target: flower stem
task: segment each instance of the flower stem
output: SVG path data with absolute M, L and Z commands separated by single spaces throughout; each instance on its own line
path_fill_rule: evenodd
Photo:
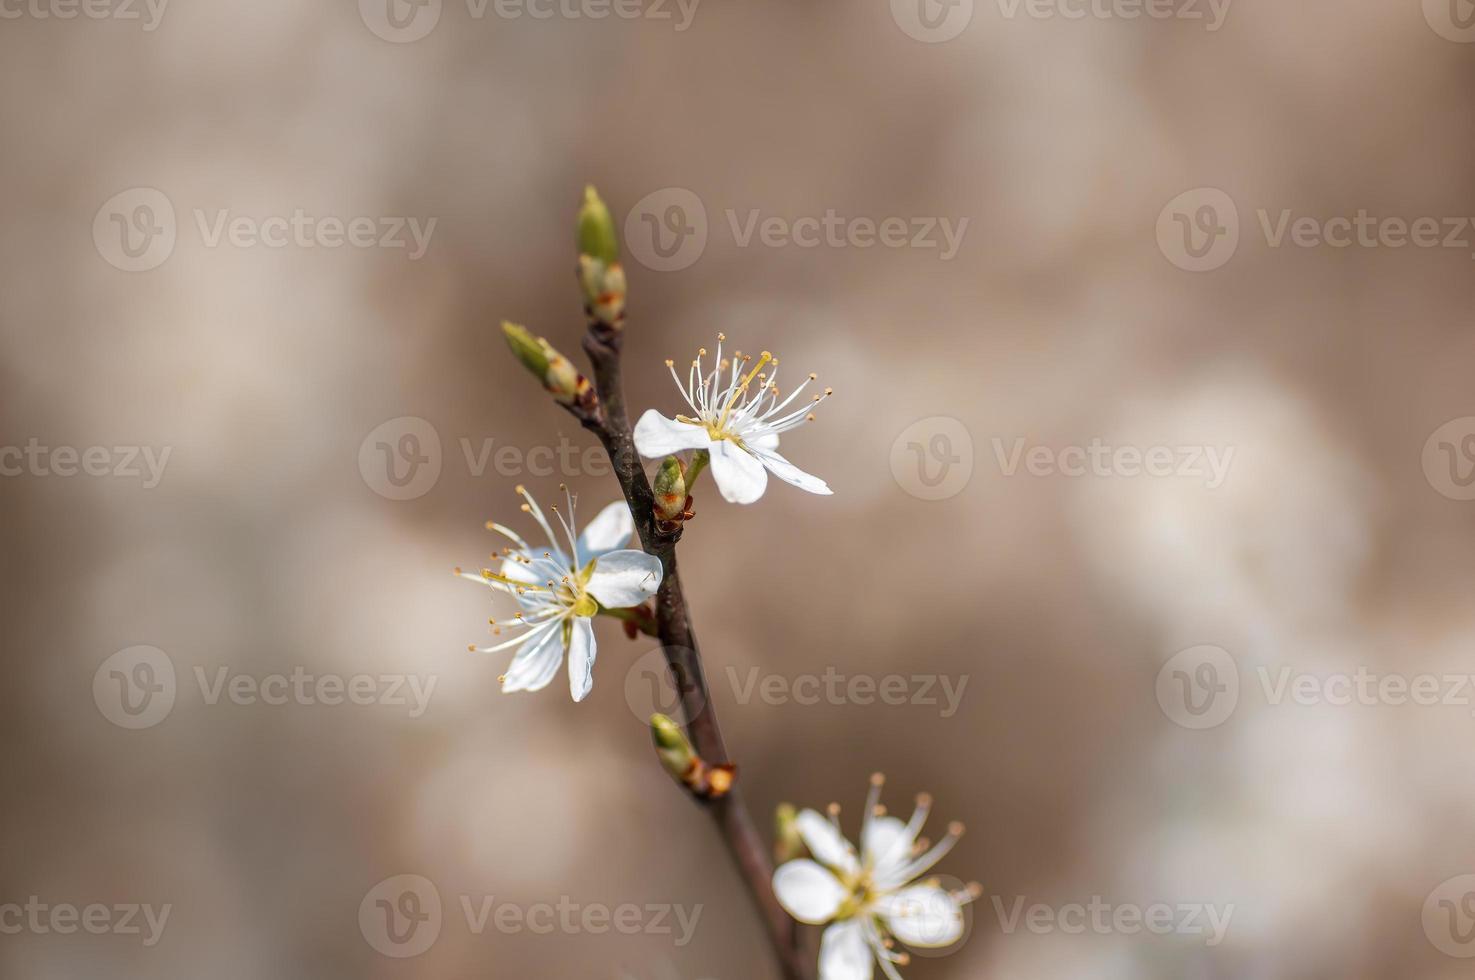
M 692 494 L 692 489 L 698 478 L 710 462 L 710 455 L 708 450 L 697 450 L 692 457 L 684 475 L 686 491 L 688 495 Z
M 630 608 L 611 608 L 601 607 L 599 613 L 622 621 L 631 624 L 641 632 L 650 636 L 659 636 L 657 622 L 651 610 L 643 605 Z

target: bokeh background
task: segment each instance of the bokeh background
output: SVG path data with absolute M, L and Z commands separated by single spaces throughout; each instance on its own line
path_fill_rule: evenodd
M 870 771 L 885 770 L 894 810 L 924 789 L 970 832 L 939 871 L 985 885 L 964 945 L 909 967 L 910 978 L 1456 978 L 1471 967 L 1438 947 L 1440 883 L 1475 872 L 1475 718 L 1470 705 L 1271 705 L 1256 673 L 1470 674 L 1475 505 L 1426 461 L 1435 429 L 1474 414 L 1471 247 L 1271 247 L 1256 215 L 1451 217 L 1475 214 L 1468 96 L 1475 51 L 1440 4 L 1234 1 L 1217 31 L 1201 19 L 1041 18 L 993 1 L 932 10 L 956 37 L 930 44 L 901 3 L 706 0 L 685 17 L 504 17 L 447 0 L 425 37 L 406 41 L 371 3 L 170 3 L 155 24 L 11 6 L 1 27 L 0 445 L 170 447 L 162 481 L 22 471 L 2 479 L 5 809 L 0 902 L 172 904 L 165 936 L 0 935 L 0 973 L 21 978 L 772 978 L 761 929 L 711 827 L 656 767 L 638 711 L 649 647 L 603 622 L 593 697 L 573 705 L 562 677 L 540 695 L 500 696 L 504 655 L 468 655 L 494 611 L 485 592 L 450 575 L 490 549 L 484 519 L 518 521 L 516 483 L 548 499 L 567 481 L 590 513 L 617 494 L 613 479 L 585 463 L 530 473 L 528 451 L 594 445 L 510 360 L 495 325 L 510 316 L 574 353 L 583 322 L 573 278 L 572 221 L 584 182 L 597 183 L 621 220 L 650 194 L 681 187 L 703 204 L 708 238 L 695 261 L 662 273 L 631 257 L 626 383 L 632 410 L 679 406 L 664 367 L 724 332 L 746 351 L 770 348 L 838 393 L 785 450 L 837 491 L 824 499 L 775 483 L 758 506 L 725 506 L 707 483 L 680 552 L 717 706 L 760 821 L 779 802 L 844 804 L 851 833 Z M 471 932 L 461 897 L 510 903 L 702 905 L 695 936 Z M 428 250 L 210 245 L 196 218 L 292 216 L 436 218 Z M 414 674 L 437 681 L 429 707 L 207 703 L 195 676 Z M 968 219 L 956 256 L 925 248 L 740 245 L 727 218 L 824 216 Z M 1029 446 L 1232 446 L 1229 478 L 1032 475 L 1000 464 L 1019 439 Z M 1196 903 L 1235 909 L 1226 939 L 1006 928 L 995 903 L 1062 907 L 1096 897 L 1113 906 Z M 739 703 L 751 669 L 763 677 L 933 675 L 967 684 L 955 714 L 934 705 Z M 439 940 L 415 959 L 380 956 L 360 930 L 359 905 L 377 882 L 405 873 L 433 881 L 446 908 Z M 92 690 L 104 660 L 138 644 L 164 650 L 177 675 L 176 704 L 158 724 L 132 731 L 109 722 Z M 1180 725 L 1158 697 L 1159 670 L 1181 650 L 1222 648 L 1243 681 L 1232 715 L 1202 731 Z M 1238 209 L 1238 251 L 1206 273 L 1181 270 L 1158 220 L 1171 200 L 1198 187 L 1222 190 Z M 425 420 L 440 442 L 438 478 L 411 500 L 388 499 L 358 465 L 368 435 L 405 416 Z M 172 204 L 177 240 L 152 269 L 120 270 L 105 202 L 142 187 Z M 944 433 L 963 479 L 948 499 L 929 500 L 906 444 Z M 1470 954 L 1459 882 L 1445 944 Z M 1470 422 L 1449 439 L 1468 474 Z M 511 464 L 472 465 L 490 438 Z

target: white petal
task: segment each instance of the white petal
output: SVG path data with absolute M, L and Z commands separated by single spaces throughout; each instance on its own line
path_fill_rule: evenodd
M 798 859 L 784 864 L 774 872 L 773 887 L 776 898 L 789 914 L 799 921 L 814 924 L 822 924 L 829 921 L 847 897 L 847 890 L 832 873 L 810 859 Z
M 819 958 L 819 970 L 820 980 L 871 980 L 874 968 L 872 952 L 866 938 L 862 921 L 858 919 L 852 919 L 833 924 L 824 931 Z
M 710 445 L 710 465 L 713 476 L 724 499 L 731 503 L 747 504 L 755 502 L 763 495 L 767 482 L 766 472 L 763 465 L 758 459 L 729 440 L 721 440 Z
M 558 624 L 545 628 L 522 645 L 513 659 L 503 678 L 501 690 L 505 693 L 538 691 L 547 686 L 555 676 L 563 658 L 562 629 Z
M 708 448 L 712 441 L 705 427 L 669 419 L 652 409 L 644 413 L 635 427 L 633 434 L 636 447 L 641 455 L 648 458 L 657 458 L 685 450 Z
M 663 576 L 661 561 L 656 557 L 637 550 L 610 551 L 598 560 L 585 589 L 605 608 L 626 608 L 640 604 L 657 592 Z
M 805 809 L 796 817 L 796 825 L 807 847 L 816 859 L 835 870 L 854 874 L 859 871 L 860 865 L 847 842 L 830 821 L 812 809 Z
M 780 437 L 778 433 L 770 431 L 766 431 L 753 436 L 743 435 L 744 442 L 750 447 L 757 450 L 771 452 L 778 448 L 780 441 Z
M 759 450 L 758 456 L 764 466 L 783 481 L 812 493 L 830 496 L 833 492 L 823 480 L 799 469 L 776 452 Z
M 862 851 L 878 882 L 890 880 L 888 875 L 905 866 L 911 856 L 914 839 L 908 831 L 905 822 L 888 815 L 871 818 L 864 829 L 862 839 Z M 905 880 L 894 882 L 900 885 Z
M 960 905 L 944 888 L 928 885 L 916 885 L 883 897 L 876 905 L 876 911 L 884 920 L 890 932 L 901 942 L 914 947 L 937 947 L 950 945 L 962 937 L 964 926 L 963 913 Z
M 578 540 L 578 551 L 577 564 L 581 568 L 590 560 L 609 552 L 623 547 L 628 543 L 634 532 L 634 520 L 627 504 L 622 500 L 610 504 L 586 525 Z
M 571 618 L 572 628 L 568 653 L 568 671 L 572 698 L 576 702 L 582 701 L 589 694 L 593 684 L 592 673 L 596 655 L 596 647 L 591 617 L 575 616 Z

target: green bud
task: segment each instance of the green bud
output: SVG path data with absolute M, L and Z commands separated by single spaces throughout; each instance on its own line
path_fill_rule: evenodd
M 806 847 L 797 827 L 797 812 L 794 806 L 788 803 L 782 803 L 777 806 L 775 813 L 775 833 L 774 854 L 776 863 L 781 864 L 802 857 L 806 852 Z
M 699 760 L 686 737 L 677 724 L 667 716 L 658 713 L 652 715 L 650 720 L 653 741 L 664 768 L 678 781 L 686 782 L 698 766 Z
M 502 329 L 511 349 L 515 355 L 540 381 L 544 381 L 549 367 L 549 360 L 545 351 L 546 343 L 533 336 L 525 327 L 503 320 Z
M 502 329 L 514 354 L 560 403 L 572 404 L 590 392 L 589 384 L 573 366 L 571 362 L 550 345 L 545 339 L 532 335 L 525 327 L 504 321 Z
M 660 465 L 654 480 L 655 511 L 658 518 L 663 521 L 674 522 L 682 520 L 686 508 L 687 492 L 682 462 L 676 456 L 667 456 Z
M 619 263 L 619 244 L 611 214 L 593 186 L 589 185 L 585 188 L 584 201 L 578 216 L 578 242 L 580 255 L 591 257 L 607 266 Z

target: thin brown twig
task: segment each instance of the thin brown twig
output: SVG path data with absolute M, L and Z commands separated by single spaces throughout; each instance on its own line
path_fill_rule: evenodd
M 594 322 L 582 342 L 592 364 L 598 404 L 594 411 L 568 406 L 581 423 L 601 440 L 630 509 L 644 550 L 661 560 L 664 574 L 656 600 L 657 631 L 682 704 L 684 728 L 697 754 L 707 763 L 724 764 L 731 762 L 710 698 L 698 646 L 677 568 L 676 545 L 681 536 L 681 525 L 663 531 L 656 518 L 654 494 L 637 453 L 625 406 L 621 375 L 622 330 Z M 785 980 L 816 980 L 816 964 L 802 932 L 776 899 L 772 889 L 773 863 L 737 785 L 714 800 L 691 796 L 712 816 L 764 922 Z

